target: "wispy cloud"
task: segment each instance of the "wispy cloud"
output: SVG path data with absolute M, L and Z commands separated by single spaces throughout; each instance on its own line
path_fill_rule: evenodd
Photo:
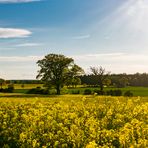
M 27 37 L 32 34 L 32 32 L 28 30 L 24 29 L 10 28 L 0 28 L 0 38 L 18 38 Z
M 138 54 L 118 53 L 105 53 L 103 54 L 89 54 L 70 56 L 69 54 L 69 57 L 73 57 L 73 58 L 77 64 L 81 66 L 85 71 L 86 73 L 90 73 L 89 65 L 90 66 L 103 66 L 107 71 L 111 71 L 113 73 L 134 73 L 138 72 L 142 73 L 144 72 L 148 72 L 148 59 L 146 54 Z M 22 79 L 26 78 L 26 79 L 30 78 L 34 78 L 37 74 L 38 67 L 36 63 L 36 62 L 41 59 L 45 57 L 43 56 L 37 56 L 34 55 L 30 56 L 0 56 L 0 62 L 1 62 L 0 66 L 1 72 L 1 76 L 3 76 L 3 78 L 10 79 Z
M 40 0 L 0 0 L 0 3 L 4 3 L 2 4 L 7 3 L 24 3 L 33 2 L 42 1 Z
M 148 60 L 147 55 L 143 54 L 138 54 L 122 53 L 105 53 L 103 54 L 94 54 L 78 55 L 72 56 L 76 61 L 80 61 L 82 62 L 83 60 L 83 63 L 88 62 L 94 62 L 94 64 L 99 63 L 111 63 L 117 65 L 125 64 L 126 65 L 132 64 L 136 65 L 134 64 L 144 63 L 148 63 Z
M 32 47 L 41 46 L 43 44 L 37 43 L 22 43 L 24 44 L 19 44 L 15 46 L 17 47 Z
M 41 59 L 44 57 L 42 56 L 1 56 L 0 58 L 0 62 L 32 62 L 30 61 L 36 62 L 36 61 Z
M 0 64 L 1 62 L 0 67 L 1 71 L 0 76 L 5 79 L 35 79 L 37 74 L 38 68 L 36 62 L 44 57 L 40 56 L 0 56 Z
M 0 47 L 0 51 L 4 51 L 9 50 L 7 51 L 11 50 L 15 50 L 15 48 L 10 47 L 6 48 L 8 47 Z
M 120 53 L 106 53 L 102 54 L 88 54 L 71 56 L 78 64 L 79 65 L 84 68 L 87 73 L 90 73 L 89 66 L 100 66 L 100 65 L 104 67 L 108 70 L 112 72 L 113 73 L 125 73 L 123 72 L 129 73 L 133 73 L 140 72 L 140 73 L 144 72 L 148 72 L 148 59 L 146 54 L 142 54 Z
M 77 39 L 75 40 L 84 39 L 90 38 L 90 35 L 88 33 L 87 35 L 83 35 L 77 36 L 72 37 L 72 39 Z
M 72 56 L 76 59 L 90 60 L 94 60 L 102 58 L 117 58 L 118 57 L 125 56 L 125 53 L 102 53 L 100 54 L 90 54 L 80 55 Z

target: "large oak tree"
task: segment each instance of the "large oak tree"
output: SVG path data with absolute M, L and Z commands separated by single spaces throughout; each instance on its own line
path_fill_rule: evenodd
M 75 64 L 73 59 L 60 54 L 48 54 L 41 60 L 37 61 L 37 63 L 40 68 L 39 72 L 37 76 L 37 78 L 41 78 L 42 81 L 48 86 L 54 86 L 57 92 L 57 94 L 60 94 L 60 91 L 61 89 L 69 78 L 71 78 L 75 77 L 81 73 L 83 72 L 82 68 Z

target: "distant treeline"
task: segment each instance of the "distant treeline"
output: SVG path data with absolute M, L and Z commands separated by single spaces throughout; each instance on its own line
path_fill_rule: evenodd
M 42 84 L 42 81 L 40 80 L 6 80 L 6 82 L 14 84 Z
M 135 74 L 111 74 L 108 78 L 108 80 L 107 80 L 105 85 L 108 85 L 117 87 L 121 88 L 119 87 L 134 86 L 139 86 L 148 87 L 148 75 L 147 73 L 139 74 L 141 73 L 137 73 Z M 94 85 L 99 85 L 97 80 L 97 76 L 91 75 L 82 75 L 84 76 L 80 76 L 81 82 L 82 84 L 91 85 L 92 87 L 92 85 L 96 86 Z
M 108 80 L 107 80 L 105 85 L 113 86 L 117 87 L 121 88 L 119 87 L 134 86 L 139 86 L 148 87 L 148 75 L 147 73 L 139 74 L 141 73 L 137 73 L 135 74 L 111 74 L 108 78 Z M 81 81 L 81 84 L 84 85 L 88 85 L 95 86 L 99 85 L 97 80 L 97 76 L 91 75 L 84 75 L 79 77 Z M 9 81 L 14 84 L 40 84 L 43 82 L 39 80 L 6 80 Z

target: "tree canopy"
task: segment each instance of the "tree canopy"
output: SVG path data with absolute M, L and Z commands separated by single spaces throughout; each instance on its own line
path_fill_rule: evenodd
M 103 91 L 103 87 L 110 73 L 111 72 L 106 72 L 106 70 L 102 67 L 100 65 L 99 69 L 98 67 L 90 67 L 90 69 L 93 75 L 95 76 L 96 80 L 100 86 L 100 90 Z
M 0 89 L 2 89 L 3 84 L 4 86 L 5 80 L 4 79 L 0 78 Z
M 57 94 L 61 94 L 60 93 L 61 88 L 65 85 L 66 81 L 67 80 L 75 77 L 83 73 L 83 72 L 82 68 L 75 64 L 73 59 L 60 54 L 48 54 L 41 60 L 37 61 L 37 63 L 40 68 L 40 70 L 38 72 L 37 78 L 41 78 L 41 80 L 47 85 L 45 86 L 51 87 L 49 86 L 54 86 L 57 92 Z

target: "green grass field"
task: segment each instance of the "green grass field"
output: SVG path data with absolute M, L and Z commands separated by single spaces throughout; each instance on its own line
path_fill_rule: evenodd
M 114 97 L 87 95 L 89 96 L 79 95 L 63 95 L 59 96 L 41 97 L 30 96 L 18 97 L 14 96 L 9 97 L 0 97 L 0 148 L 9 148 L 13 147 L 17 148 L 21 147 L 25 148 L 46 148 L 50 147 L 61 148 L 90 148 L 125 147 L 135 147 L 144 148 L 148 147 L 147 119 L 148 109 L 148 97 L 135 97 L 131 98 L 121 97 Z
M 135 96 L 148 96 L 148 87 L 130 87 L 120 88 L 106 87 L 108 88 L 104 88 L 104 92 L 105 91 L 113 89 L 112 90 L 118 89 L 122 90 L 123 94 L 127 91 L 130 90 L 133 94 Z M 38 87 L 43 87 L 43 84 L 24 84 L 24 87 L 21 86 L 21 84 L 14 84 L 14 89 L 15 87 L 14 93 L 25 93 L 30 89 Z M 62 89 L 62 93 L 64 94 L 66 93 L 70 94 L 74 91 L 75 91 L 79 90 L 81 95 L 82 93 L 83 95 L 83 93 L 85 89 L 89 89 L 92 90 L 93 93 L 93 90 L 98 89 L 100 88 L 98 87 L 99 88 L 95 87 L 96 88 L 91 87 L 87 87 L 85 88 L 81 86 L 76 87 L 78 88 L 73 88 L 67 89 L 67 87 L 64 87 L 64 89 Z M 3 87 L 6 88 L 6 86 Z
M 44 85 L 42 84 L 24 84 L 24 87 L 22 87 L 22 84 L 14 84 L 14 88 L 17 89 L 30 89 L 38 87 L 42 87 Z
M 131 87 L 119 88 L 107 87 L 109 88 L 104 88 L 104 91 L 107 91 L 112 89 L 113 90 L 119 89 L 122 90 L 123 94 L 127 91 L 130 90 L 133 94 L 135 96 L 148 96 L 148 87 Z M 68 90 L 71 92 L 75 90 L 80 90 L 81 93 L 83 93 L 86 88 L 82 88 L 78 87 L 80 88 L 70 89 Z M 92 91 L 96 89 L 100 89 L 98 88 L 90 88 L 92 87 L 88 88 L 90 87 L 87 88 L 92 90 Z
M 134 95 L 135 96 L 148 96 L 148 87 L 128 87 L 120 89 L 124 91 L 122 92 L 128 91 L 126 90 L 130 90 Z
M 13 84 L 14 88 L 17 89 L 30 89 L 38 87 L 43 87 L 43 84 L 23 84 L 23 87 L 22 84 Z M 7 88 L 8 85 L 5 84 L 4 86 L 3 84 L 3 88 Z
M 22 84 L 14 84 L 14 93 L 25 93 L 30 89 L 38 87 L 43 87 L 43 84 L 23 84 L 23 86 L 22 88 Z M 7 88 L 7 85 L 4 85 L 3 88 Z

